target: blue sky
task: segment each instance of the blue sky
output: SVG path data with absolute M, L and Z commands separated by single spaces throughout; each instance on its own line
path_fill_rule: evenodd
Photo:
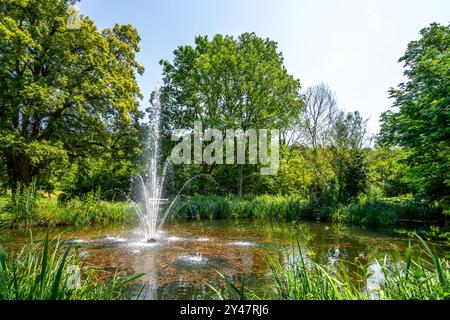
M 450 1 L 446 0 L 242 0 L 166 0 L 162 1 L 140 0 L 83 0 L 78 5 L 81 13 L 94 19 L 100 29 L 111 27 L 116 23 L 131 24 L 138 29 L 142 39 L 139 61 L 146 69 L 144 76 L 138 80 L 145 98 L 141 106 L 146 106 L 151 91 L 161 79 L 161 69 L 158 62 L 162 59 L 172 59 L 174 49 L 181 45 L 192 44 L 195 36 L 220 34 L 237 35 L 244 32 L 255 32 L 259 36 L 277 41 L 282 52 L 289 72 L 301 81 L 303 88 L 321 81 L 327 82 L 336 93 L 340 107 L 348 111 L 358 110 L 366 117 L 370 118 L 369 127 L 371 133 L 377 133 L 379 114 L 390 107 L 387 90 L 403 80 L 402 65 L 397 62 L 411 40 L 417 39 L 419 30 L 435 21 L 446 25 L 450 19 Z

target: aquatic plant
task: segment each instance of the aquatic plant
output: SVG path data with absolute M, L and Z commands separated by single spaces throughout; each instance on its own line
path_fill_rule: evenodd
M 225 285 L 220 288 L 210 286 L 218 299 L 234 299 L 238 298 L 257 299 L 266 298 L 282 300 L 418 300 L 450 300 L 450 264 L 447 258 L 439 258 L 437 252 L 428 245 L 421 237 L 416 235 L 420 245 L 420 251 L 414 255 L 415 249 L 410 243 L 405 264 L 393 264 L 391 258 L 387 256 L 381 261 L 375 261 L 368 265 L 363 265 L 357 261 L 351 262 L 337 261 L 331 265 L 320 264 L 309 258 L 298 242 L 295 254 L 289 255 L 286 261 L 270 261 L 271 278 L 266 287 L 271 288 L 272 292 L 266 292 L 263 297 L 259 297 L 247 287 L 233 283 L 227 278 L 223 277 Z M 349 263 L 353 263 L 359 272 L 350 274 L 348 270 Z
M 34 179 L 29 186 L 18 185 L 16 191 L 12 194 L 11 200 L 7 206 L 6 210 L 13 214 L 13 219 L 15 223 L 23 223 L 29 220 L 33 220 L 34 211 L 36 204 L 36 182 Z
M 310 211 L 305 200 L 297 196 L 289 196 L 291 197 L 263 195 L 254 197 L 250 196 L 240 197 L 230 196 L 226 197 L 216 196 L 195 196 L 186 198 L 178 203 L 175 207 L 172 214 L 172 218 L 193 219 L 225 219 L 229 218 L 240 219 L 261 218 L 259 219 L 270 218 L 284 220 L 294 220 L 304 218 L 306 219 L 310 217 Z
M 270 219 L 290 221 L 296 220 L 329 221 L 339 224 L 347 224 L 371 226 L 384 226 L 417 221 L 429 221 L 429 219 L 438 219 L 439 215 L 438 210 L 407 201 L 369 200 L 347 204 L 340 204 L 317 206 L 298 196 L 274 196 L 270 195 L 237 197 L 231 196 L 226 197 L 209 195 L 210 196 L 197 196 L 187 197 L 174 208 L 172 217 L 184 219 L 224 219 L 228 218 L 239 219 Z
M 362 225 L 376 226 L 383 225 L 395 225 L 403 222 L 428 221 L 431 219 L 437 219 L 438 215 L 437 211 L 431 208 L 423 206 L 410 202 L 403 202 L 382 200 L 376 199 L 378 200 L 371 200 L 345 205 L 337 205 L 330 215 L 330 220 L 335 223 Z
M 95 275 L 94 271 L 85 270 L 78 260 L 76 250 L 72 246 L 64 247 L 60 241 L 50 241 L 47 235 L 43 243 L 32 242 L 15 256 L 7 255 L 0 245 L 0 300 L 97 300 L 133 298 L 126 293 L 125 286 L 138 279 L 142 275 L 126 278 L 116 273 L 113 279 L 106 283 L 98 283 L 93 280 Z M 82 280 L 78 284 L 74 276 L 74 270 L 82 271 Z

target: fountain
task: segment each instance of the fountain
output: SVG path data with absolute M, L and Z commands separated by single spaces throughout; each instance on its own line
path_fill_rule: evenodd
M 164 223 L 168 213 L 172 207 L 176 199 L 170 204 L 166 212 L 162 213 L 162 209 L 163 205 L 167 205 L 169 201 L 163 198 L 163 189 L 168 163 L 165 164 L 161 175 L 158 175 L 158 165 L 160 146 L 160 118 L 161 111 L 160 92 L 157 87 L 152 96 L 153 113 L 149 125 L 150 128 L 149 147 L 147 158 L 147 171 L 145 178 L 139 175 L 140 192 L 139 197 L 140 203 L 135 205 L 140 224 L 146 238 L 146 242 L 156 242 L 158 232 Z
M 169 213 L 181 194 L 192 181 L 200 177 L 211 178 L 208 174 L 199 174 L 189 179 L 182 187 L 172 201 L 163 198 L 163 189 L 168 169 L 171 159 L 166 160 L 160 176 L 158 173 L 158 161 L 160 157 L 160 132 L 161 110 L 160 93 L 159 88 L 156 88 L 152 95 L 152 113 L 149 125 L 150 129 L 149 144 L 149 149 L 145 161 L 147 165 L 145 177 L 138 175 L 139 192 L 138 197 L 138 203 L 134 203 L 141 227 L 145 235 L 146 241 L 150 243 L 156 242 L 158 234 L 162 227 Z M 213 179 L 218 188 L 222 189 L 220 185 Z M 163 210 L 163 206 L 167 207 Z

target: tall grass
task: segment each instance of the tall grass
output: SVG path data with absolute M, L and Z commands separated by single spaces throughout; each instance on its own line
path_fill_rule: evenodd
M 347 204 L 337 204 L 329 206 L 314 206 L 306 200 L 296 196 L 275 196 L 265 195 L 256 197 L 246 196 L 241 198 L 232 196 L 225 197 L 217 196 L 198 196 L 188 197 L 178 203 L 173 212 L 172 217 L 184 219 L 225 219 L 229 218 L 238 219 L 272 219 L 292 221 L 297 220 L 329 221 L 340 224 L 348 224 L 372 226 L 388 226 L 410 221 L 425 221 L 436 220 L 440 218 L 439 211 L 408 201 L 368 200 Z
M 78 266 L 83 270 L 78 261 L 76 252 L 72 246 L 64 248 L 59 241 L 51 242 L 47 236 L 43 244 L 36 244 L 32 242 L 15 257 L 7 255 L 0 245 L 0 300 L 99 300 L 130 298 L 124 289 L 125 285 L 135 280 L 140 276 L 120 279 L 117 274 L 110 282 L 101 284 L 93 281 L 94 272 L 83 272 L 83 278 L 79 286 L 72 285 L 74 275 L 71 268 Z
M 398 224 L 402 222 L 427 221 L 439 219 L 438 211 L 412 202 L 392 202 L 385 200 L 368 200 L 362 202 L 347 204 L 349 205 L 338 205 L 331 213 L 330 218 L 333 223 L 375 226 L 383 225 L 385 226 Z
M 385 281 L 380 291 L 380 296 L 386 299 L 401 300 L 450 300 L 450 264 L 447 258 L 440 259 L 434 247 L 433 249 L 419 236 L 417 236 L 423 249 L 422 252 L 426 257 L 414 258 L 411 246 L 408 251 L 406 263 L 406 267 L 402 267 L 397 265 L 389 268 L 384 264 L 383 272 Z
M 375 285 L 369 286 L 368 282 L 372 274 L 368 267 L 356 262 L 358 272 L 350 274 L 348 270 L 349 263 L 353 262 L 338 261 L 332 265 L 322 265 L 311 260 L 303 253 L 299 243 L 297 247 L 297 253 L 288 257 L 287 262 L 270 261 L 271 277 L 267 286 L 273 290 L 272 294 L 266 294 L 264 298 L 268 297 L 279 300 L 429 300 L 450 300 L 450 264 L 447 258 L 439 258 L 438 254 L 420 237 L 416 236 L 419 240 L 421 248 L 419 252 L 414 255 L 413 246 L 409 246 L 404 263 L 393 263 L 391 257 L 386 257 L 381 261 L 373 262 L 381 268 Z M 226 286 L 222 289 L 212 288 L 218 299 L 261 298 L 256 296 L 251 290 L 242 284 L 238 285 L 232 283 L 224 278 Z
M 134 221 L 135 216 L 133 206 L 127 202 L 111 202 L 102 200 L 96 193 L 91 193 L 79 198 L 72 199 L 67 202 L 59 202 L 55 199 L 46 198 L 38 195 L 32 196 L 33 192 L 21 190 L 17 195 L 10 199 L 4 210 L 0 221 L 0 225 L 14 228 L 18 228 L 40 226 L 73 226 L 96 225 L 106 225 L 120 223 L 128 223 Z
M 29 186 L 24 186 L 19 184 L 16 191 L 12 196 L 11 201 L 7 209 L 13 216 L 14 222 L 23 222 L 31 220 L 34 218 L 34 210 L 36 206 L 36 182 L 34 179 Z
M 270 196 L 266 195 L 253 197 L 249 196 L 240 198 L 232 196 L 225 197 L 217 196 L 196 196 L 187 198 L 179 202 L 173 211 L 172 218 L 191 219 L 223 219 L 232 218 L 239 219 L 262 218 L 271 218 L 283 220 L 293 220 L 310 216 L 310 211 L 305 200 L 299 197 L 293 196 L 286 197 L 280 196 Z
M 111 202 L 102 200 L 94 193 L 90 193 L 81 198 L 75 198 L 64 204 L 57 204 L 53 203 L 47 204 L 47 208 L 53 207 L 53 218 L 56 217 L 60 220 L 59 224 L 68 225 L 88 225 L 124 223 L 132 221 L 135 216 L 133 207 L 130 203 L 124 202 Z M 43 204 L 38 211 L 38 215 L 43 219 L 47 218 L 47 222 L 51 222 L 52 216 L 51 211 L 45 212 L 45 207 Z
M 277 298 L 284 300 L 347 300 L 364 299 L 365 295 L 359 288 L 356 279 L 351 280 L 347 271 L 343 264 L 337 264 L 333 267 L 326 265 L 321 265 L 305 259 L 299 243 L 298 245 L 298 256 L 291 256 L 288 263 L 271 262 L 270 266 L 273 278 L 273 283 L 272 287 Z

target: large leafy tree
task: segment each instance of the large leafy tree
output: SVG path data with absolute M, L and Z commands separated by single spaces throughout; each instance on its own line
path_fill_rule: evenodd
M 421 38 L 409 44 L 405 54 L 400 60 L 405 66 L 405 75 L 408 80 L 400 84 L 397 89 L 391 89 L 390 94 L 394 101 L 394 106 L 397 110 L 383 113 L 382 120 L 381 142 L 386 145 L 399 145 L 409 149 L 408 163 L 410 168 L 409 172 L 410 180 L 421 193 L 429 200 L 450 200 L 450 67 L 450 26 L 441 25 L 434 23 L 421 31 Z
M 194 120 L 201 120 L 205 128 L 230 129 L 285 129 L 299 111 L 301 106 L 299 91 L 301 83 L 289 75 L 284 65 L 282 54 L 278 51 L 276 42 L 266 39 L 262 39 L 251 33 L 244 33 L 236 38 L 229 36 L 216 35 L 211 40 L 206 37 L 196 37 L 194 46 L 184 46 L 176 48 L 174 62 L 162 61 L 163 75 L 162 99 L 163 103 L 162 123 L 165 130 L 192 128 Z M 234 174 L 237 178 L 236 189 L 239 195 L 243 193 L 244 165 L 238 165 Z
M 0 0 L 0 153 L 5 159 L 10 182 L 13 189 L 18 182 L 26 184 L 55 162 L 86 157 L 95 157 L 107 154 L 129 155 L 138 151 L 128 146 L 137 146 L 133 138 L 139 130 L 139 121 L 138 101 L 140 93 L 135 77 L 144 70 L 135 59 L 135 54 L 139 49 L 139 35 L 131 25 L 117 25 L 112 29 L 99 31 L 93 21 L 86 17 L 78 17 L 72 6 L 75 2 L 70 0 Z
M 332 144 L 331 149 L 333 152 L 333 165 L 337 180 L 338 190 L 338 201 L 348 201 L 356 198 L 359 194 L 367 192 L 368 172 L 368 167 L 366 161 L 366 152 L 363 148 L 367 137 L 367 120 L 363 119 L 359 112 L 347 113 L 341 111 L 335 117 L 331 135 Z

